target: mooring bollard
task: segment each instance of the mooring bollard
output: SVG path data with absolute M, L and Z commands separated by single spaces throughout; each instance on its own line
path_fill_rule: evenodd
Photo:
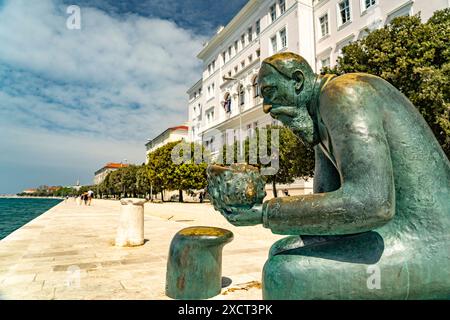
M 176 299 L 207 299 L 220 294 L 222 286 L 221 275 L 222 277 L 222 252 L 223 246 L 233 240 L 233 234 L 230 230 L 212 227 L 189 227 L 178 232 L 172 240 L 169 253 L 166 277 L 166 296 Z
M 138 246 L 144 244 L 144 205 L 147 200 L 143 199 L 131 198 L 120 199 L 121 205 L 121 210 L 119 220 L 119 224 L 116 237 L 115 244 L 117 246 Z

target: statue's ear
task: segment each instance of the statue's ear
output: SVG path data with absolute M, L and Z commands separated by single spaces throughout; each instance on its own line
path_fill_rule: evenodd
M 292 79 L 296 82 L 295 85 L 295 90 L 298 95 L 301 91 L 303 87 L 305 78 L 303 72 L 300 70 L 295 70 L 292 75 Z

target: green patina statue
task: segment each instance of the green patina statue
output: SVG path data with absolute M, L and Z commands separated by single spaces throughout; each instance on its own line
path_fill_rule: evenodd
M 378 77 L 360 73 L 337 76 L 329 75 L 317 76 L 303 58 L 293 53 L 281 53 L 266 59 L 262 64 L 259 75 L 261 90 L 264 100 L 264 110 L 293 130 L 303 142 L 314 146 L 316 157 L 314 184 L 314 194 L 273 199 L 262 203 L 258 201 L 250 208 L 233 204 L 234 189 L 228 188 L 209 172 L 209 188 L 213 204 L 232 224 L 239 226 L 262 224 L 276 234 L 293 235 L 279 241 L 273 245 L 263 271 L 263 298 L 268 299 L 450 299 L 450 163 L 423 118 L 407 98 L 389 83 Z

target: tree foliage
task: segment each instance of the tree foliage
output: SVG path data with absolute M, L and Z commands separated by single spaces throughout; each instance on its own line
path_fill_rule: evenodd
M 337 66 L 333 69 L 325 68 L 322 72 L 340 74 L 355 72 L 365 72 L 379 76 L 391 83 L 409 98 L 418 109 L 429 125 L 448 157 L 450 158 L 450 23 L 450 8 L 436 12 L 425 24 L 421 22 L 420 16 L 400 17 L 393 20 L 391 24 L 369 33 L 368 36 L 343 48 L 343 56 L 339 58 Z
M 206 153 L 203 147 L 195 144 L 182 141 L 177 141 L 166 144 L 149 154 L 148 163 L 148 168 L 149 180 L 160 190 L 180 190 L 180 201 L 183 201 L 181 191 L 199 190 L 206 187 L 206 171 L 207 163 L 201 161 Z M 173 161 L 172 156 L 174 149 L 179 150 L 178 154 L 180 158 L 184 157 L 184 161 L 177 163 Z M 200 159 L 194 159 L 194 149 L 200 150 Z

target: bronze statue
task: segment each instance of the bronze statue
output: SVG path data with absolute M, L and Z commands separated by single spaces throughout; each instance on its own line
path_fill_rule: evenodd
M 214 206 L 234 225 L 262 225 L 277 234 L 292 235 L 273 244 L 263 272 L 263 298 L 269 299 L 450 299 L 450 164 L 426 122 L 408 99 L 389 83 L 378 77 L 363 73 L 317 76 L 303 58 L 293 53 L 281 53 L 264 60 L 260 69 L 259 80 L 264 101 L 264 110 L 293 130 L 304 142 L 314 146 L 316 157 L 314 184 L 314 194 L 277 198 L 264 202 L 255 202 L 251 209 L 230 205 L 234 200 L 223 185 L 210 175 L 209 189 Z

